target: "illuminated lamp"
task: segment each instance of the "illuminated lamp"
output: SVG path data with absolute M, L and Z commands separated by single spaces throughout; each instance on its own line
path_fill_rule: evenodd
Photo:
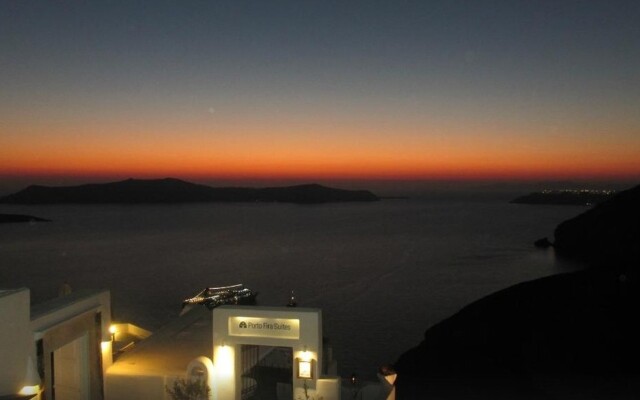
M 109 330 L 110 333 L 112 338 L 111 338 L 115 343 L 115 336 L 117 332 L 117 329 L 115 325 L 110 325 Z

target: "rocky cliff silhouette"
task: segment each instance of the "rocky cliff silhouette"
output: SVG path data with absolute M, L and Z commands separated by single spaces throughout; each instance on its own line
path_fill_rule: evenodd
M 640 241 L 640 186 L 619 194 L 580 215 L 559 225 L 556 231 L 556 248 L 564 257 L 578 257 L 589 265 L 585 270 L 553 276 L 519 284 L 493 294 L 471 304 L 449 318 L 428 329 L 421 343 L 401 356 L 396 363 L 398 397 L 404 399 L 436 398 L 441 399 L 631 399 L 640 396 L 640 330 L 638 320 L 640 309 L 640 289 L 638 283 L 638 245 Z
M 637 378 L 640 373 L 640 329 L 637 323 L 640 302 L 637 282 L 626 279 L 618 274 L 598 269 L 590 269 L 575 273 L 558 275 L 516 285 L 488 296 L 466 307 L 458 313 L 427 330 L 423 341 L 415 348 L 404 353 L 396 363 L 398 397 L 404 399 L 604 399 L 630 399 L 640 393 L 640 382 Z

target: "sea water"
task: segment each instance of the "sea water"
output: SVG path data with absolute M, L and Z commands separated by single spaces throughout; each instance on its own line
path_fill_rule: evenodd
M 462 196 L 455 198 L 388 200 L 372 203 L 342 203 L 318 205 L 269 204 L 85 205 L 27 206 L 0 206 L 0 212 L 28 214 L 53 220 L 48 223 L 0 224 L 0 287 L 29 287 L 34 304 L 56 296 L 58 287 L 66 281 L 74 288 L 106 288 L 111 290 L 114 320 L 134 323 L 153 331 L 179 314 L 181 301 L 206 287 L 242 283 L 257 292 L 259 305 L 285 306 L 293 289 L 300 306 L 322 308 L 324 334 L 331 342 L 341 375 L 373 376 L 378 366 L 394 362 L 404 351 L 419 344 L 425 330 L 475 300 L 516 283 L 567 271 L 578 267 L 557 261 L 552 251 L 533 248 L 533 240 L 552 235 L 555 225 L 586 210 L 582 207 L 509 204 L 506 198 L 485 199 Z

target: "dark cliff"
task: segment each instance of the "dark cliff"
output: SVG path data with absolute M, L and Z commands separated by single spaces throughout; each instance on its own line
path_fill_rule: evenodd
M 519 284 L 481 299 L 426 331 L 424 341 L 401 356 L 395 365 L 398 375 L 398 398 L 409 399 L 435 398 L 444 399 L 553 399 L 559 398 L 620 399 L 633 398 L 640 386 L 634 377 L 640 372 L 640 339 L 640 329 L 636 323 L 640 303 L 637 283 L 623 276 L 603 270 L 592 269 Z
M 516 285 L 476 301 L 451 317 L 427 330 L 423 341 L 416 347 L 403 354 L 396 363 L 398 396 L 404 399 L 438 398 L 443 399 L 635 399 L 640 391 L 640 382 L 636 378 L 640 372 L 640 329 L 636 318 L 640 310 L 640 274 L 636 271 L 640 261 L 640 185 L 619 194 L 578 216 L 559 225 L 555 232 L 555 249 L 562 256 L 582 259 L 590 267 L 582 271 L 554 276 Z

